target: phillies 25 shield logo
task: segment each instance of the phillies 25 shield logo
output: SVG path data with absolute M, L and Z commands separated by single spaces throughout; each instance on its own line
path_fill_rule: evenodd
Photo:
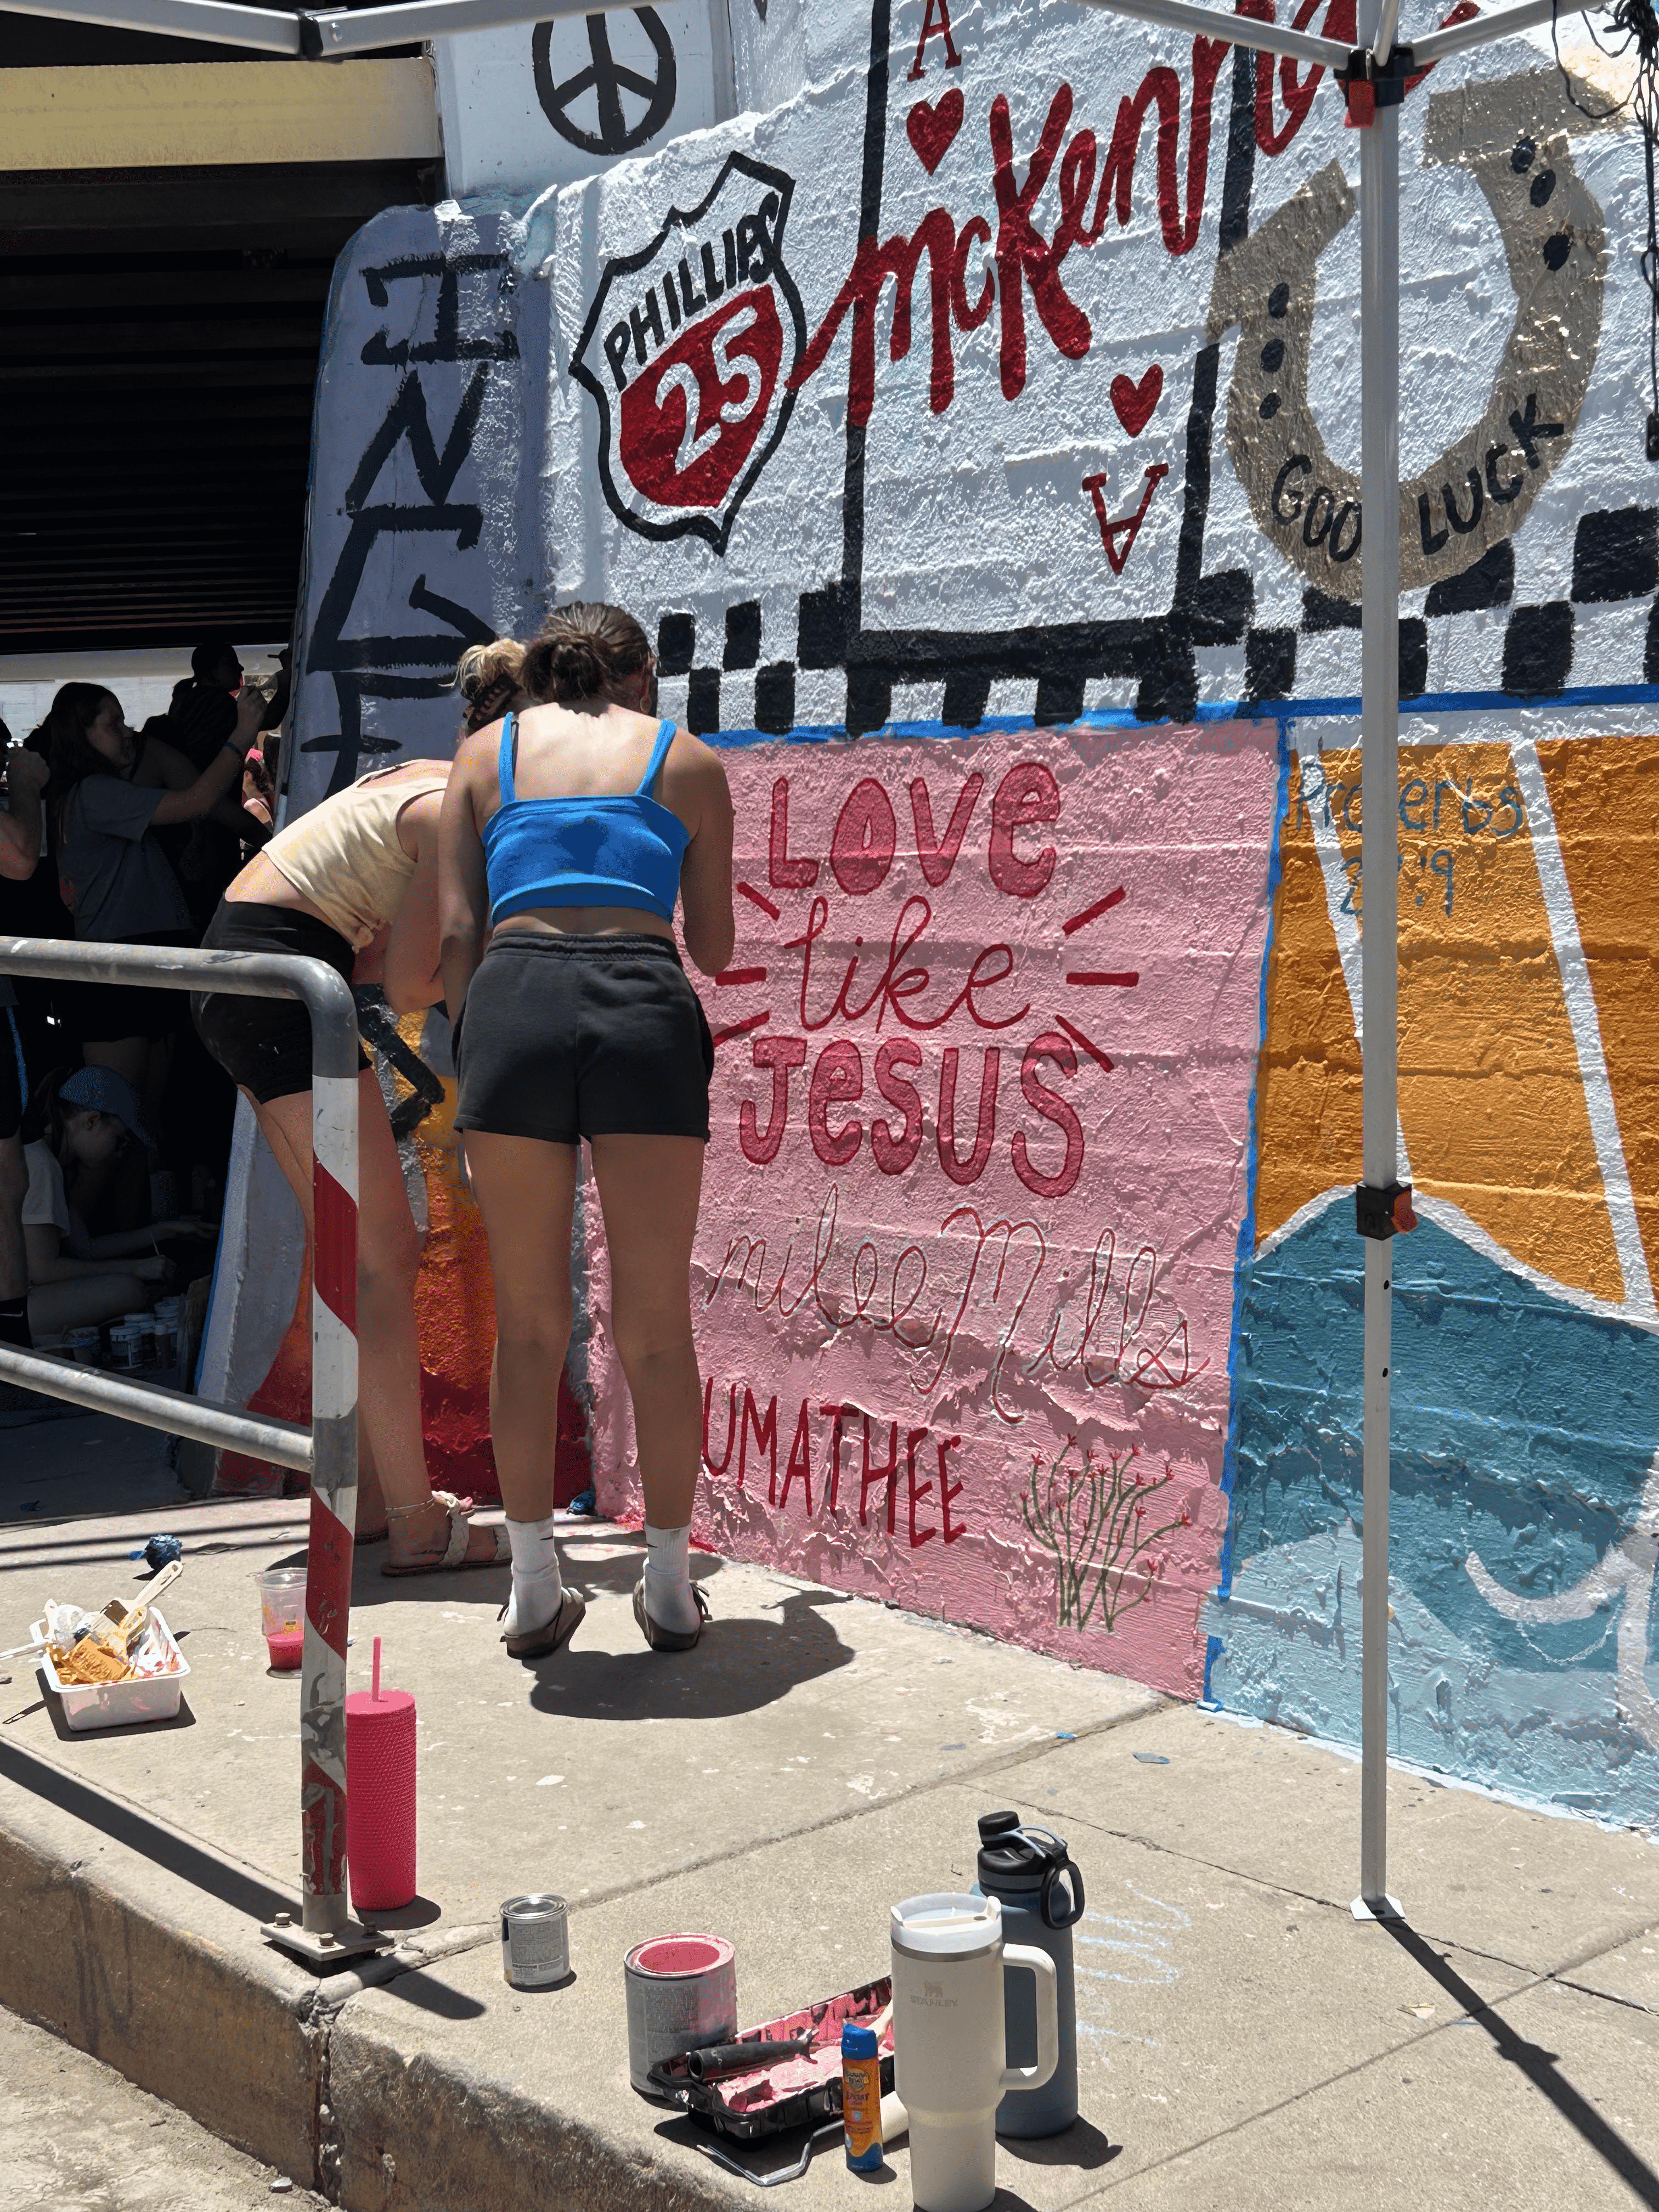
M 739 508 L 781 438 L 794 404 L 788 383 L 805 343 L 803 307 L 784 259 L 784 237 L 794 180 L 776 168 L 736 152 L 728 156 L 709 195 L 690 214 L 674 209 L 649 246 L 607 264 L 573 360 L 573 372 L 596 400 L 600 422 L 599 463 L 605 496 L 622 523 L 652 539 L 700 535 L 723 556 Z

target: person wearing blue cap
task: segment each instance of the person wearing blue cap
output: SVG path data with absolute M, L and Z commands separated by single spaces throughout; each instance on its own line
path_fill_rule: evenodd
M 164 1239 L 214 1236 L 212 1225 L 188 1217 L 100 1237 L 90 1237 L 74 1202 L 74 1183 L 82 1171 L 104 1165 L 131 1140 L 149 1147 L 137 1093 L 126 1079 L 110 1068 L 95 1066 L 47 1076 L 31 1103 L 28 1127 L 39 1133 L 23 1147 L 28 1181 L 21 1213 L 29 1280 L 28 1321 L 36 1344 L 77 1327 L 91 1325 L 151 1304 L 155 1289 L 172 1280 L 174 1266 L 158 1249 Z

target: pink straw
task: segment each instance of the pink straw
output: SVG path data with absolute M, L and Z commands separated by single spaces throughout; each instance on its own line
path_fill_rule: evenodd
M 380 1700 L 381 1638 L 377 1635 L 373 1641 L 372 1676 L 371 1698 L 377 1703 Z

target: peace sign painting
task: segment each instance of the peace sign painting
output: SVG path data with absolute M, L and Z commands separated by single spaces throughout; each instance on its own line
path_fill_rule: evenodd
M 459 198 L 489 191 L 528 196 L 596 173 L 620 161 L 649 155 L 684 132 L 707 129 L 730 106 L 718 97 L 708 9 L 697 0 L 667 0 L 667 3 L 464 33 L 434 41 L 449 187 Z

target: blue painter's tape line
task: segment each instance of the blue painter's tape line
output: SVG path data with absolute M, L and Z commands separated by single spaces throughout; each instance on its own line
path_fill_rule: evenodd
M 1216 1660 L 1224 1655 L 1225 1649 L 1223 1640 L 1213 1633 L 1206 1637 L 1203 1689 L 1200 1703 L 1216 1706 L 1219 1702 L 1214 1698 L 1212 1684 L 1212 1671 Z
M 1234 1291 L 1226 1370 L 1229 1382 L 1229 1416 L 1221 1486 L 1228 1515 L 1219 1559 L 1217 1594 L 1224 1598 L 1231 1589 L 1233 1534 L 1231 1506 L 1237 1474 L 1238 1430 L 1242 1395 L 1240 1371 L 1243 1307 L 1254 1259 L 1260 1146 L 1259 1107 L 1262 1062 L 1266 1048 L 1268 979 L 1273 945 L 1276 901 L 1282 873 L 1282 837 L 1289 807 L 1291 753 L 1285 726 L 1280 722 L 1278 738 L 1278 771 L 1267 882 L 1267 915 L 1258 989 L 1258 1050 L 1249 1102 L 1245 1190 L 1235 1255 Z

